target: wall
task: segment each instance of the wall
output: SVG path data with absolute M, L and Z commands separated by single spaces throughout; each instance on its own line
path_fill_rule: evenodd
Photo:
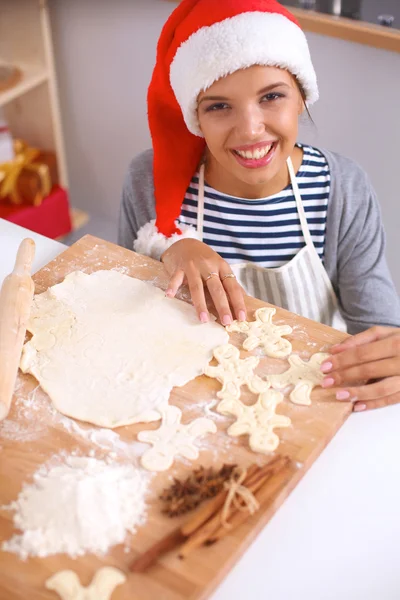
M 130 158 L 150 145 L 146 116 L 146 92 L 155 58 L 156 41 L 165 20 L 175 5 L 164 0 L 67 0 L 52 0 L 51 7 L 67 152 L 72 202 L 92 214 L 107 217 L 111 227 L 108 237 L 114 237 L 122 181 Z M 397 237 L 400 230 L 400 187 L 397 178 L 399 172 L 400 120 L 398 115 L 400 102 L 400 54 L 380 50 L 314 34 L 307 34 L 320 85 L 321 99 L 311 110 L 316 127 L 304 122 L 301 128 L 301 140 L 337 151 L 358 161 L 368 172 L 379 196 L 388 237 L 388 259 L 397 287 L 400 292 L 400 264 L 397 257 Z

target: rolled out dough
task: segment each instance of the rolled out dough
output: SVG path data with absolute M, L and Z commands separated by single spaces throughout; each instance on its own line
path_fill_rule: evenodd
M 56 408 L 65 415 L 100 426 L 112 428 L 137 422 L 157 420 L 161 417 L 158 408 L 166 406 L 172 387 L 183 385 L 203 372 L 211 357 L 214 348 L 227 342 L 229 338 L 223 327 L 214 322 L 201 324 L 193 307 L 185 302 L 165 297 L 164 292 L 152 285 L 117 272 L 101 270 L 89 275 L 78 271 L 72 273 L 61 283 L 50 288 L 42 294 L 35 296 L 28 329 L 34 336 L 24 346 L 20 366 L 23 372 L 32 374 L 51 398 Z

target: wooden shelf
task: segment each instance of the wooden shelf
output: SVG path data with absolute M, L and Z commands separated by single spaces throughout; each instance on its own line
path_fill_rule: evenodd
M 17 66 L 19 67 L 22 73 L 22 78 L 15 86 L 0 93 L 0 107 L 18 98 L 27 92 L 46 82 L 48 79 L 48 72 L 44 66 L 36 65 L 25 65 L 21 64 Z
M 304 30 L 361 44 L 400 53 L 400 30 L 353 19 L 329 15 L 313 11 L 288 7 L 288 8 L 296 17 Z
M 315 11 L 291 7 L 287 7 L 290 12 L 298 19 L 302 27 L 306 31 L 310 31 L 319 34 L 337 38 L 395 52 L 400 52 L 400 30 L 353 19 L 335 16 L 322 13 Z M 165 0 L 177 4 L 182 0 Z

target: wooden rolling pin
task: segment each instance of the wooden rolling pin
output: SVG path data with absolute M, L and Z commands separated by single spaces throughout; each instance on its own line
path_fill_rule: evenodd
M 21 354 L 26 332 L 26 327 L 30 312 L 34 291 L 34 284 L 30 274 L 35 251 L 35 244 L 32 239 L 26 238 L 22 242 L 18 250 L 13 272 L 5 278 L 0 294 L 0 422 L 8 415 L 15 385 Z

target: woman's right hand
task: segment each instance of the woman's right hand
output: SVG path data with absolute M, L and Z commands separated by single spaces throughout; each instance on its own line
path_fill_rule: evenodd
M 168 297 L 174 297 L 184 282 L 188 284 L 192 300 L 202 323 L 209 321 L 209 315 L 206 302 L 204 285 L 208 289 L 222 324 L 229 325 L 235 317 L 240 321 L 246 320 L 246 312 L 243 289 L 234 277 L 225 277 L 232 274 L 231 266 L 223 259 L 217 253 L 204 243 L 194 239 L 182 239 L 171 245 L 162 255 L 161 260 L 171 278 L 166 293 Z

